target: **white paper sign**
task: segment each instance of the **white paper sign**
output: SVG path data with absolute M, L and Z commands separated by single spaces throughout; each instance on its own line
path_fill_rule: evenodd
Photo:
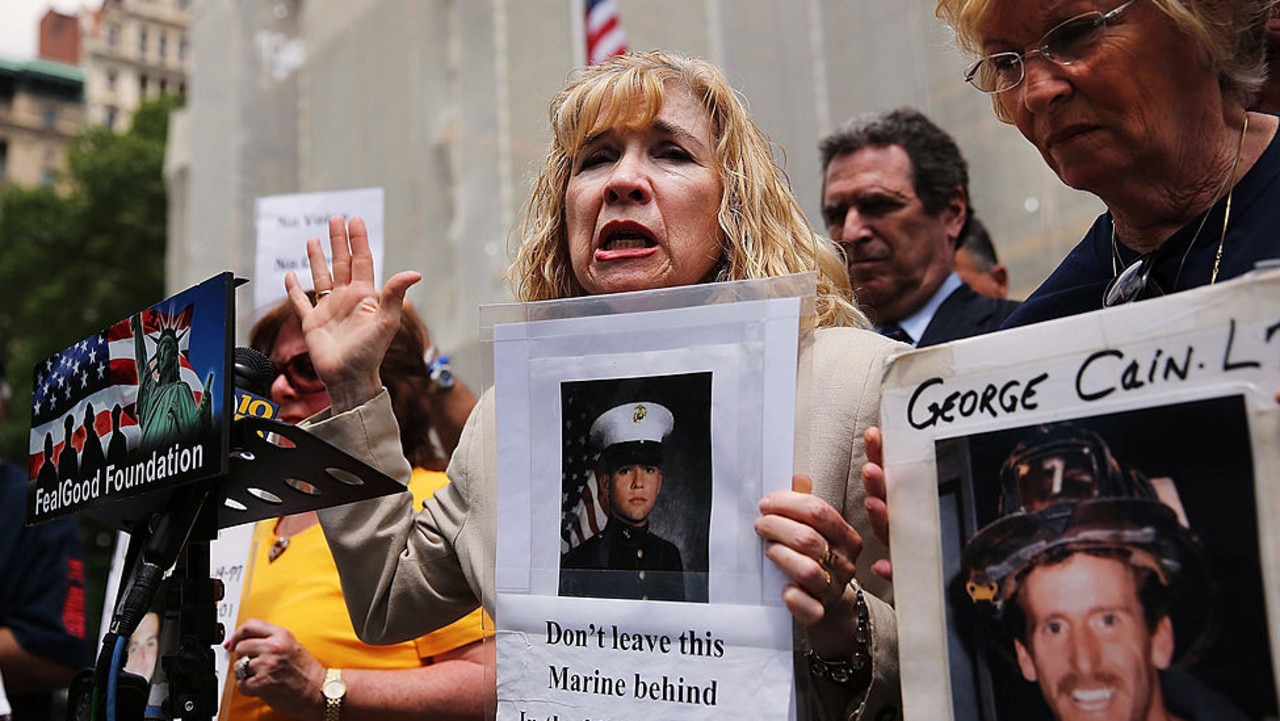
M 288 271 L 295 271 L 303 287 L 310 290 L 312 283 L 306 252 L 306 240 L 311 237 L 320 237 L 327 261 L 332 261 L 328 237 L 328 219 L 334 215 L 359 216 L 366 222 L 374 265 L 374 284 L 380 287 L 385 246 L 384 193 L 382 188 L 357 189 L 260 197 L 256 204 L 256 246 L 253 282 L 254 298 L 254 318 L 260 318 L 285 298 L 284 277 Z
M 1163 710 L 1178 718 L 1275 718 L 1280 638 L 1280 414 L 1280 272 L 1262 273 L 1139 303 L 916 351 L 899 356 L 887 374 L 882 410 L 905 716 L 910 721 L 965 719 L 1036 721 L 1089 712 L 1091 718 L 1114 718 L 1121 707 Z
M 253 571 L 248 567 L 253 557 L 252 552 L 253 522 L 219 529 L 218 538 L 209 545 L 211 577 L 220 580 L 224 587 L 224 596 L 217 604 L 217 616 L 228 637 L 235 631 L 245 579 Z M 230 663 L 230 653 L 219 643 L 213 647 L 215 658 L 215 668 L 218 675 L 218 688 L 224 690 L 219 699 L 226 699 L 228 687 L 234 683 L 228 671 Z
M 580 300 L 587 309 L 577 317 L 559 300 L 555 319 L 493 325 L 499 484 L 497 558 L 498 719 L 517 721 L 728 718 L 783 719 L 794 717 L 792 619 L 780 602 L 781 573 L 763 558 L 762 543 L 752 528 L 761 496 L 790 486 L 801 297 L 768 298 L 768 282 L 758 282 L 763 299 L 720 303 L 701 288 L 644 293 Z M 644 512 L 631 508 L 641 484 L 596 465 L 597 454 L 637 453 L 618 463 L 660 469 L 660 486 Z M 657 459 L 637 439 L 668 413 L 672 422 Z M 647 521 L 647 529 L 637 536 L 609 514 Z M 612 504 L 600 497 L 606 483 L 618 497 Z
M 499 687 L 498 718 L 524 721 L 636 719 L 788 718 L 792 690 L 791 615 L 784 609 L 759 606 L 679 603 L 499 594 L 497 643 Z

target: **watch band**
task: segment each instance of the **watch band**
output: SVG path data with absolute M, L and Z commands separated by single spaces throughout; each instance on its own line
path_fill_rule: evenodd
M 869 612 L 862 589 L 856 590 L 855 610 L 856 614 L 855 649 L 851 657 L 838 659 L 825 659 L 811 649 L 805 652 L 805 656 L 811 676 L 854 689 L 862 689 L 869 685 L 871 677 L 870 632 Z
M 322 693 L 325 700 L 324 721 L 340 721 L 342 707 L 347 689 L 342 677 L 342 669 L 330 668 L 325 670 L 325 678 L 322 687 Z

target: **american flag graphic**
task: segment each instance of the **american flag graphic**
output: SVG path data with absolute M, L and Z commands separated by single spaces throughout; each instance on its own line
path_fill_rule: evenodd
M 35 367 L 32 406 L 32 426 L 29 462 L 33 479 L 45 460 L 45 434 L 53 438 L 53 456 L 60 459 L 62 450 L 69 441 L 77 453 L 82 451 L 90 429 L 105 444 L 113 433 L 112 409 L 118 404 L 122 410 L 119 425 L 129 448 L 136 447 L 138 436 L 135 408 L 139 379 L 135 358 L 135 345 L 129 319 L 124 319 L 54 355 Z M 147 359 L 154 356 L 157 336 L 163 328 L 171 328 L 178 334 L 180 377 L 193 391 L 197 404 L 203 393 L 203 383 L 189 361 L 189 332 L 194 306 L 189 305 L 171 314 L 150 308 L 141 313 Z M 91 404 L 93 411 L 91 428 L 86 428 L 85 411 Z M 65 429 L 69 417 L 73 431 L 69 440 Z M 154 372 L 153 366 L 143 372 Z
M 597 456 L 589 437 L 590 428 L 595 419 L 592 407 L 585 401 L 584 394 L 565 390 L 563 394 L 562 463 L 562 502 L 561 553 L 565 553 L 602 530 L 607 522 L 608 514 L 599 502 L 599 494 L 594 473 L 594 467 Z
M 620 22 L 615 0 L 586 0 L 585 5 L 586 65 L 595 65 L 615 55 L 625 53 L 628 49 L 626 36 Z

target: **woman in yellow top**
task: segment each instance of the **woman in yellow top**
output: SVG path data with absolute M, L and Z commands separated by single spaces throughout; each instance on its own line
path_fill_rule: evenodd
M 251 559 L 236 629 L 226 644 L 235 655 L 235 684 L 221 716 L 227 719 L 389 719 L 428 716 L 441 719 L 482 718 L 485 706 L 485 662 L 481 644 L 486 631 L 479 609 L 451 625 L 421 637 L 389 646 L 371 646 L 358 641 L 348 615 L 336 567 L 314 511 L 259 522 L 254 531 Z M 406 454 L 414 466 L 410 487 L 416 507 L 449 481 L 442 471 L 476 397 L 460 382 L 447 389 L 434 386 L 423 355 L 429 345 L 426 329 L 415 313 L 402 315 L 400 328 L 381 367 L 381 377 L 392 398 Z M 251 332 L 251 346 L 269 355 L 279 371 L 270 389 L 279 419 L 293 424 L 329 406 L 329 396 L 310 365 L 298 318 L 287 302 L 260 320 Z

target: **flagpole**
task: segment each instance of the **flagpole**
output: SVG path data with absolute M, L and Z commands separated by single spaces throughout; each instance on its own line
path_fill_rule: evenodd
M 494 84 L 497 130 L 498 189 L 501 209 L 502 227 L 505 232 L 514 226 L 515 207 L 514 174 L 512 164 L 511 104 L 509 66 L 510 61 L 507 4 L 507 0 L 492 0 L 494 15 L 494 45 L 495 51 L 494 64 L 495 80 Z
M 570 33 L 573 63 L 574 67 L 583 67 L 586 63 L 586 41 L 585 18 L 586 9 L 585 0 L 567 0 L 568 12 L 570 24 Z

